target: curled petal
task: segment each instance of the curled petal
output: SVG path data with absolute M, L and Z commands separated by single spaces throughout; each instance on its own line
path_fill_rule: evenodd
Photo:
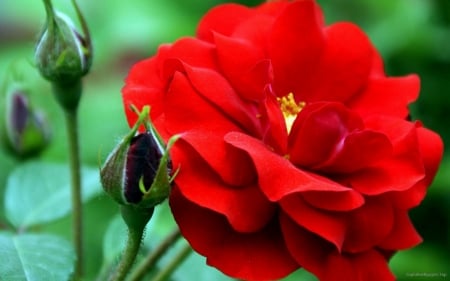
M 344 214 L 335 212 L 329 212 L 317 209 L 310 206 L 302 199 L 301 195 L 294 194 L 283 198 L 280 203 L 282 209 L 289 217 L 299 225 L 321 237 L 333 244 L 340 252 L 344 241 L 347 228 L 347 223 Z
M 335 155 L 329 159 L 328 163 L 324 163 L 319 166 L 316 166 L 315 169 L 335 174 L 346 173 L 353 173 L 365 168 L 371 166 L 384 159 L 392 155 L 392 146 L 388 138 L 384 134 L 368 130 L 364 130 L 351 133 L 345 138 L 340 149 L 335 151 Z
M 323 210 L 334 211 L 349 211 L 360 207 L 364 202 L 364 198 L 361 196 L 349 196 L 345 193 L 339 192 L 328 192 L 312 191 L 302 193 L 302 198 L 309 204 L 315 207 Z
M 362 281 L 395 280 L 394 276 L 390 271 L 383 255 L 373 249 L 357 254 L 340 253 L 328 242 L 301 227 L 286 215 L 282 213 L 280 216 L 280 221 L 288 249 L 297 262 L 303 267 L 317 276 L 319 280 L 332 281 L 353 280 Z
M 279 108 L 279 104 L 275 96 L 269 90 L 271 89 L 266 89 L 268 93 L 265 100 L 261 110 L 262 112 L 259 116 L 262 123 L 266 125 L 263 135 L 263 141 L 275 151 L 282 155 L 287 153 L 287 138 L 288 134 L 283 115 Z
M 271 201 L 278 201 L 288 195 L 298 192 L 314 191 L 339 192 L 343 192 L 344 196 L 350 196 L 348 200 L 359 203 L 362 199 L 360 194 L 351 189 L 340 185 L 328 179 L 298 169 L 286 159 L 274 153 L 260 141 L 247 135 L 233 131 L 225 136 L 225 141 L 247 152 L 252 159 L 257 171 L 258 175 L 259 184 L 262 190 Z
M 210 10 L 201 20 L 197 30 L 197 37 L 202 40 L 213 42 L 214 40 L 214 33 L 218 33 L 222 34 L 226 36 L 230 36 L 239 25 L 244 21 L 254 15 L 255 11 L 247 7 L 241 5 L 235 4 L 224 4 L 216 7 Z
M 328 242 L 322 238 L 300 226 L 285 213 L 281 212 L 280 215 L 280 223 L 283 235 L 288 249 L 293 258 L 304 268 L 317 276 L 321 281 L 324 274 L 324 263 L 329 255 L 336 250 L 332 243 Z
M 186 37 L 178 40 L 171 46 L 166 55 L 167 59 L 171 59 L 175 58 L 180 61 L 184 63 L 192 66 L 213 69 L 218 69 L 217 64 L 215 58 L 215 47 L 213 44 L 194 38 Z
M 388 250 L 401 250 L 410 248 L 419 244 L 422 240 L 422 239 L 414 227 L 406 211 L 404 210 L 394 209 L 394 221 L 393 228 L 391 232 L 378 246 L 383 249 Z
M 217 49 L 217 56 L 223 72 L 236 90 L 242 98 L 250 100 L 261 100 L 265 93 L 265 88 L 273 81 L 273 75 L 270 61 L 265 58 L 262 50 L 257 48 L 249 42 L 245 40 L 226 37 L 217 33 L 215 36 L 215 41 Z
M 358 112 L 363 116 L 369 116 L 375 114 L 381 114 L 395 117 L 404 118 L 408 115 L 409 111 L 407 107 L 410 103 L 416 100 L 418 96 L 420 88 L 420 81 L 417 75 L 407 75 L 409 76 L 390 78 L 392 77 L 382 77 L 372 78 L 368 83 L 365 90 L 348 102 L 348 106 Z
M 205 256 L 209 265 L 216 267 L 226 274 L 232 277 L 247 280 L 274 280 L 282 278 L 297 269 L 299 266 L 292 258 L 287 250 L 276 222 L 271 223 L 265 228 L 257 232 L 244 234 L 236 232 L 230 226 L 225 218 L 219 214 L 194 204 L 188 200 L 175 188 L 171 193 L 170 204 L 173 213 L 183 235 L 189 242 L 194 250 Z
M 165 98 L 165 104 L 170 104 L 170 106 L 165 107 L 165 113 L 166 119 L 165 123 L 167 130 L 174 134 L 197 128 L 214 131 L 219 134 L 232 130 L 239 130 L 237 126 L 230 120 L 224 117 L 223 113 L 219 111 L 206 100 L 197 93 L 193 88 L 190 82 L 184 74 L 178 71 L 174 75 L 171 83 Z M 204 117 L 208 115 L 208 119 Z
M 192 202 L 200 206 L 214 211 L 226 217 L 230 224 L 236 231 L 243 232 L 252 232 L 257 231 L 265 226 L 273 217 L 275 210 L 275 205 L 267 200 L 255 184 L 251 184 L 239 187 L 234 187 L 226 184 L 219 178 L 193 148 L 190 148 L 179 140 L 178 148 L 173 153 L 174 160 L 181 167 L 175 181 L 179 189 L 183 196 Z
M 346 136 L 352 131 L 357 129 L 362 128 L 362 122 L 358 116 L 349 111 L 341 103 L 325 102 L 315 103 L 305 106 L 298 115 L 292 127 L 292 130 L 289 136 L 289 157 L 292 162 L 299 166 L 311 168 L 319 167 L 325 163 L 329 162 L 331 157 L 338 151 L 340 151 Z
M 367 281 L 377 281 L 381 280 L 386 281 L 394 281 L 396 278 L 389 269 L 388 265 L 383 255 L 375 250 L 369 250 L 369 251 L 354 255 L 340 255 L 336 253 L 331 254 L 328 258 L 323 275 L 322 281 L 339 281 L 344 280 Z
M 394 226 L 394 212 L 391 203 L 383 199 L 371 197 L 373 198 L 366 198 L 365 204 L 360 208 L 353 211 L 349 214 L 348 221 L 348 229 L 343 246 L 343 250 L 347 252 L 356 253 L 369 250 L 374 247 L 388 237 Z
M 366 127 L 369 129 L 381 132 L 388 137 L 393 149 L 392 156 L 386 159 L 383 159 L 372 166 L 351 175 L 348 175 L 340 181 L 352 187 L 356 190 L 364 194 L 371 195 L 376 195 L 388 192 L 397 191 L 404 191 L 413 187 L 424 178 L 425 172 L 418 148 L 418 143 L 417 132 L 415 126 L 409 122 L 399 119 L 381 116 L 365 119 Z
M 194 89 L 201 96 L 213 106 L 217 112 L 223 113 L 224 117 L 238 126 L 242 126 L 242 129 L 256 136 L 261 136 L 261 129 L 257 117 L 258 112 L 254 104 L 242 100 L 226 79 L 219 73 L 205 68 L 197 68 L 184 65 L 187 76 Z
M 222 181 L 229 185 L 236 187 L 248 185 L 256 182 L 256 172 L 250 157 L 243 151 L 225 143 L 222 136 L 210 131 L 198 130 L 192 130 L 182 134 L 182 140 L 189 144 L 189 145 L 209 166 L 214 172 L 220 176 Z
M 415 207 L 420 204 L 425 196 L 428 187 L 431 183 L 435 176 L 443 155 L 443 142 L 439 135 L 423 127 L 418 127 L 417 132 L 420 154 L 423 159 L 423 163 L 425 168 L 425 178 L 420 181 L 411 188 L 405 191 L 391 193 L 393 201 L 395 202 L 397 207 L 406 210 Z

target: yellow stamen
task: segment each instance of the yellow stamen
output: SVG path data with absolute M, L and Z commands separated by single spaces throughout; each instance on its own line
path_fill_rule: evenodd
M 297 115 L 303 108 L 306 104 L 305 102 L 300 102 L 296 103 L 293 93 L 292 92 L 287 95 L 277 99 L 280 104 L 280 108 L 282 112 L 285 119 L 285 121 L 288 133 L 290 132 L 293 124 L 297 116 Z

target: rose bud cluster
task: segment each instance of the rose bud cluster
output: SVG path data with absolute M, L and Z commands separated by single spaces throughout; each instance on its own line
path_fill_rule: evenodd
M 12 152 L 14 154 L 22 158 L 26 158 L 34 156 L 40 153 L 49 144 L 51 135 L 49 126 L 43 112 L 35 109 L 31 105 L 27 95 L 27 90 L 18 84 L 15 83 L 10 86 L 6 95 L 5 114 L 5 121 L 3 133 L 4 137 L 3 140 L 6 145 Z
M 148 122 L 149 109 L 147 106 L 139 115 L 139 119 L 129 133 L 121 141 L 107 158 L 101 170 L 101 180 L 104 190 L 117 202 L 122 205 L 130 205 L 144 209 L 152 208 L 166 199 L 169 195 L 170 190 L 172 167 L 171 161 L 168 152 L 176 138 L 173 138 L 166 146 L 157 132 L 153 129 L 152 124 Z M 147 131 L 143 132 L 137 132 L 139 127 L 144 124 Z

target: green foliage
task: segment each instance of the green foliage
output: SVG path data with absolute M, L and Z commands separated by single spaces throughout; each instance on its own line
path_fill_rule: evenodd
M 69 182 L 68 183 L 69 171 L 67 165 L 36 162 L 28 162 L 16 168 L 9 176 L 5 196 L 5 214 L 10 223 L 17 229 L 22 231 L 27 228 L 61 218 L 70 212 L 71 204 Z M 82 172 L 83 178 L 83 199 L 86 201 L 99 194 L 100 190 L 99 182 L 98 169 L 84 168 Z
M 73 271 L 73 264 L 75 259 L 75 255 L 70 243 L 55 235 L 39 234 L 14 234 L 7 232 L 0 232 L 0 280 L 11 281 L 22 281 L 26 280 L 41 281 L 55 281 L 68 280 Z

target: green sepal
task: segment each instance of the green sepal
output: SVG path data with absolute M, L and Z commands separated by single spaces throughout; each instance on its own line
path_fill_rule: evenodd
M 153 215 L 154 209 L 153 207 L 149 208 L 141 208 L 137 206 L 131 205 L 121 205 L 120 207 L 121 215 L 124 221 L 129 229 L 133 229 L 135 231 L 144 231 L 145 227 Z

